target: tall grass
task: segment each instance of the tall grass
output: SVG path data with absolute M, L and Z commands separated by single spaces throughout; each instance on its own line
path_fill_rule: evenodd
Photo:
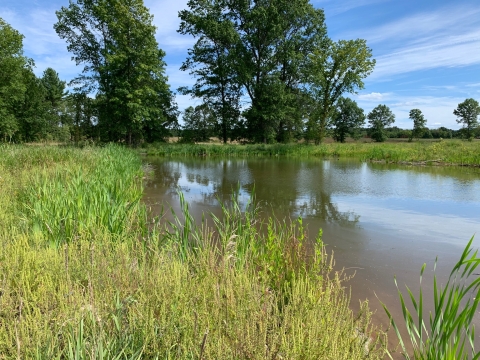
M 381 359 L 385 353 L 384 336 L 380 333 L 369 339 L 373 331 L 369 321 L 370 314 L 365 304 L 357 317 L 351 312 L 343 274 L 331 271 L 332 259 L 326 255 L 320 235 L 311 252 L 305 250 L 308 245 L 303 224 L 298 221 L 288 225 L 271 218 L 262 232 L 254 204 L 243 211 L 234 200 L 223 208 L 224 215 L 196 225 L 190 214 L 187 203 L 182 197 L 183 211 L 170 222 L 148 218 L 146 208 L 140 201 L 142 175 L 140 162 L 131 151 L 113 146 L 86 149 L 6 147 L 0 148 L 0 164 L 2 187 L 0 194 L 0 347 L 0 359 L 288 359 Z
M 474 271 L 480 264 L 480 260 L 478 256 L 478 250 L 472 253 L 472 238 L 467 245 L 458 261 L 452 270 L 448 280 L 444 287 L 439 287 L 435 275 L 433 280 L 434 290 L 434 311 L 428 315 L 430 320 L 426 321 L 423 306 L 423 293 L 420 288 L 418 300 L 407 286 L 407 291 L 415 312 L 413 314 L 408 310 L 403 294 L 398 291 L 405 323 L 411 345 L 413 349 L 412 358 L 408 353 L 406 344 L 400 333 L 399 328 L 388 309 L 383 306 L 399 339 L 405 359 L 428 360 L 455 360 L 480 359 L 480 352 L 475 351 L 475 329 L 472 323 L 480 301 L 480 278 L 470 279 Z M 426 267 L 425 263 L 420 272 L 420 284 Z
M 199 145 L 189 144 L 162 144 L 148 145 L 145 149 L 146 154 L 154 156 L 189 156 L 210 157 L 214 156 L 233 157 L 275 157 L 280 156 L 303 157 L 337 157 L 356 158 L 363 161 L 382 161 L 398 163 L 443 164 L 459 165 L 480 166 L 480 142 L 467 142 L 459 140 L 440 140 L 438 141 L 429 141 L 372 143 L 357 142 L 353 143 L 330 143 L 318 145 L 298 144 L 282 144 L 266 145 L 262 144 L 252 145 L 231 145 L 203 144 Z

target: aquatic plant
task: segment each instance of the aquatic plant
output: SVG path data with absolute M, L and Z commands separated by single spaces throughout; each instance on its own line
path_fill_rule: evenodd
M 480 352 L 475 352 L 475 330 L 472 322 L 480 301 L 480 278 L 470 279 L 474 271 L 480 264 L 480 257 L 478 257 L 478 250 L 472 253 L 472 237 L 465 248 L 459 260 L 451 271 L 449 278 L 444 287 L 438 285 L 436 275 L 433 280 L 434 290 L 434 309 L 429 315 L 429 321 L 424 320 L 424 306 L 422 289 L 420 288 L 419 297 L 415 298 L 411 290 L 407 287 L 407 291 L 415 312 L 412 314 L 407 307 L 403 294 L 398 290 L 399 297 L 409 341 L 413 349 L 412 358 L 408 353 L 407 345 L 400 333 L 397 323 L 385 305 L 383 306 L 398 337 L 405 359 L 428 360 L 455 360 L 480 359 Z M 423 264 L 420 273 L 420 284 L 427 265 Z M 398 289 L 398 283 L 394 281 Z

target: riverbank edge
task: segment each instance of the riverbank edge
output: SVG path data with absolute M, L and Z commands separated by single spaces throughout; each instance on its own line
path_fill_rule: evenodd
M 9 358 L 82 358 L 88 354 L 106 354 L 106 359 L 122 355 L 132 358 L 144 358 L 156 354 L 179 358 L 264 358 L 266 350 L 286 358 L 319 358 L 319 351 L 335 351 L 339 359 L 361 359 L 368 358 L 381 359 L 382 343 L 370 341 L 366 334 L 373 334 L 367 307 L 356 319 L 348 308 L 349 299 L 340 274 L 333 273 L 320 236 L 315 254 L 317 260 L 304 261 L 305 238 L 301 222 L 289 228 L 271 218 L 267 237 L 261 237 L 254 226 L 257 221 L 254 212 L 240 213 L 234 203 L 224 209 L 226 217 L 218 222 L 214 231 L 218 235 L 214 243 L 211 232 L 176 220 L 167 228 L 161 226 L 159 218 L 150 218 L 144 205 L 138 201 L 141 180 L 146 174 L 128 149 L 112 146 L 104 148 L 32 148 L 11 146 L 0 148 L 0 162 L 2 190 L 0 197 L 0 272 L 3 276 L 0 291 L 0 353 Z M 125 218 L 126 228 L 122 229 L 106 217 L 79 209 L 100 199 L 100 208 Z M 184 202 L 182 218 L 192 219 Z M 106 190 L 113 195 L 102 200 Z M 323 318 L 320 324 L 311 319 Z
M 425 141 L 397 143 L 335 143 L 315 145 L 303 144 L 273 144 L 269 145 L 261 144 L 242 145 L 232 144 L 166 144 L 160 143 L 145 145 L 145 147 L 138 150 L 141 154 L 150 156 L 171 157 L 187 156 L 192 157 L 289 157 L 306 158 L 311 157 L 334 158 L 348 158 L 355 159 L 365 162 L 380 162 L 405 165 L 422 166 L 459 166 L 480 167 L 480 143 L 457 140 L 442 140 L 440 141 Z

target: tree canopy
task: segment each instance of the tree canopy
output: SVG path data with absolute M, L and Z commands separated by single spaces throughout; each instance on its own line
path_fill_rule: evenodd
M 386 140 L 386 135 L 385 128 L 389 126 L 395 122 L 395 116 L 392 112 L 388 106 L 380 104 L 376 107 L 367 115 L 368 121 L 371 126 L 370 130 L 372 139 L 378 142 L 382 142 Z
M 410 139 L 422 137 L 426 129 L 426 123 L 427 121 L 424 116 L 420 109 L 412 109 L 409 113 L 409 117 L 413 122 L 413 128 L 411 134 Z
M 457 123 L 462 124 L 465 132 L 466 137 L 469 139 L 473 137 L 473 131 L 478 125 L 478 118 L 480 115 L 480 105 L 477 101 L 472 98 L 468 98 L 457 106 L 457 108 L 452 113 L 457 116 Z
M 333 128 L 333 136 L 336 141 L 345 142 L 347 134 L 356 139 L 359 135 L 359 131 L 365 122 L 365 118 L 364 110 L 360 108 L 356 102 L 349 98 L 342 97 L 337 101 L 337 105 L 333 116 L 331 124 Z
M 176 120 L 175 108 L 165 73 L 164 53 L 158 46 L 155 36 L 155 28 L 152 22 L 152 16 L 141 0 L 127 0 L 123 1 L 107 0 L 72 0 L 69 5 L 56 12 L 58 20 L 54 27 L 58 35 L 68 43 L 67 49 L 71 52 L 77 65 L 84 64 L 83 72 L 72 82 L 77 91 L 88 93 L 96 92 L 98 103 L 98 122 L 105 140 L 115 141 L 124 140 L 129 143 L 136 142 L 143 138 L 152 140 L 166 136 L 166 126 Z
M 341 40 L 337 42 L 329 41 L 327 48 L 316 48 L 309 56 L 309 61 L 307 69 L 307 86 L 315 105 L 309 119 L 308 125 L 309 137 L 314 139 L 316 144 L 320 142 L 326 134 L 326 130 L 334 112 L 336 103 L 341 96 L 346 93 L 355 93 L 357 89 L 362 89 L 364 86 L 363 80 L 372 72 L 376 62 L 372 58 L 371 49 L 368 48 L 365 40 L 358 39 L 356 40 Z

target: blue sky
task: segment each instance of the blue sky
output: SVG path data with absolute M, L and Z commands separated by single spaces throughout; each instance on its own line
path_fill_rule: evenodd
M 311 0 L 315 7 L 324 8 L 329 35 L 333 40 L 363 38 L 372 50 L 377 63 L 374 73 L 365 81 L 365 88 L 352 97 L 368 112 L 379 104 L 387 104 L 396 115 L 395 125 L 404 128 L 412 128 L 408 115 L 409 109 L 420 108 L 426 117 L 430 128 L 444 126 L 455 129 L 459 128 L 452 110 L 466 98 L 472 97 L 480 102 L 480 6 L 478 0 L 317 0 Z M 52 27 L 56 20 L 55 11 L 68 4 L 68 0 L 0 0 L 0 16 L 25 36 L 24 43 L 25 54 L 34 59 L 36 66 L 35 72 L 39 75 L 48 67 L 54 68 L 62 79 L 69 80 L 81 71 L 70 59 L 71 55 L 66 51 L 66 43 L 58 38 Z M 167 73 L 173 91 L 180 86 L 191 85 L 194 81 L 187 73 L 181 72 L 179 68 L 194 40 L 176 33 L 179 22 L 177 15 L 179 10 L 186 8 L 187 0 L 144 0 L 154 17 L 154 22 L 157 27 L 157 39 L 161 48 L 166 51 Z M 176 96 L 180 110 L 199 101 L 184 96 Z

